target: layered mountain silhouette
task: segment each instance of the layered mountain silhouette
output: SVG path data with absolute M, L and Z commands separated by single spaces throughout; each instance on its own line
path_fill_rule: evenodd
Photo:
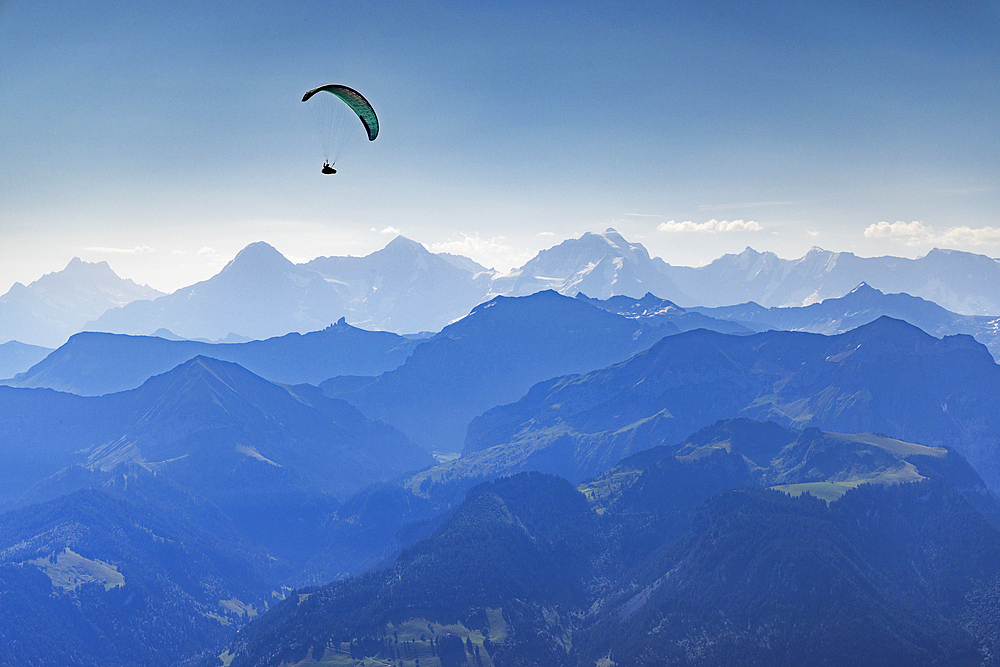
M 233 667 L 312 664 L 323 658 L 463 665 L 547 664 L 570 665 L 615 664 L 664 665 L 761 664 L 896 664 L 973 664 L 997 645 L 995 589 L 1000 573 L 1000 531 L 995 522 L 997 504 L 973 470 L 955 453 L 868 434 L 847 436 L 737 419 L 716 424 L 679 445 L 641 453 L 576 491 L 562 479 L 530 472 L 476 486 L 448 520 L 426 539 L 405 550 L 385 569 L 318 589 L 306 589 L 241 631 L 231 647 Z M 829 504 L 806 492 L 766 490 L 763 485 L 796 479 L 844 487 Z
M 1 338 L 56 347 L 78 330 L 147 335 L 164 328 L 185 339 L 235 340 L 230 336 L 259 339 L 319 329 L 342 317 L 359 327 L 407 333 L 437 331 L 494 296 L 525 296 L 548 288 L 570 297 L 581 293 L 600 300 L 623 295 L 639 300 L 648 292 L 687 309 L 754 302 L 764 307 L 801 306 L 845 295 L 863 282 L 886 293 L 904 293 L 923 298 L 962 315 L 994 315 L 1000 312 L 1000 265 L 989 257 L 951 250 L 934 250 L 917 260 L 894 257 L 866 258 L 814 248 L 800 259 L 786 260 L 748 248 L 741 254 L 724 256 L 701 268 L 671 266 L 611 228 L 602 233 L 587 233 L 543 251 L 520 268 L 502 275 L 463 256 L 430 253 L 423 245 L 399 235 L 383 249 L 362 257 L 321 257 L 297 266 L 263 241 L 248 245 L 216 276 L 166 296 L 118 279 L 104 263 L 90 266 L 75 259 L 65 271 L 43 277 L 27 288 L 17 285 L 0 300 Z M 81 291 L 75 285 L 87 266 L 97 267 L 86 280 L 96 285 Z
M 321 328 L 343 317 L 360 327 L 401 332 L 435 331 L 463 316 L 486 296 L 493 273 L 464 257 L 434 255 L 418 243 L 399 236 L 381 250 L 364 257 L 321 257 L 300 265 L 293 264 L 271 246 L 261 241 L 247 246 L 216 276 L 148 303 L 144 302 L 110 311 L 86 325 L 88 330 L 133 334 L 149 334 L 162 327 L 184 338 L 222 339 L 231 333 L 258 339 L 279 336 L 292 331 L 303 333 Z
M 317 273 L 293 264 L 271 246 L 261 241 L 247 246 L 214 277 L 150 301 L 139 301 L 109 311 L 85 325 L 87 330 L 129 334 L 149 334 L 163 327 L 184 338 L 220 339 L 232 333 L 258 339 L 280 336 L 292 331 L 305 332 L 320 329 L 344 316 L 345 308 L 337 291 Z
M 715 308 L 700 307 L 692 308 L 693 312 L 732 322 L 759 331 L 774 329 L 831 334 L 843 333 L 883 316 L 887 316 L 906 321 L 935 336 L 969 334 L 985 345 L 995 357 L 1000 353 L 1000 318 L 992 316 L 972 316 L 953 313 L 930 301 L 905 294 L 886 294 L 863 282 L 843 297 L 831 298 L 802 307 L 764 307 L 752 302 L 738 305 Z
M 615 296 L 603 300 L 589 297 L 580 291 L 575 297 L 594 306 L 620 315 L 627 318 L 655 325 L 665 325 L 668 331 L 687 331 L 700 328 L 724 333 L 747 334 L 769 328 L 784 328 L 782 327 L 758 327 L 753 324 L 746 325 L 733 317 L 715 318 L 702 313 L 699 309 L 685 309 L 668 300 L 660 298 L 650 293 L 638 299 L 623 295 Z
M 9 341 L 0 345 L 0 378 L 13 378 L 16 374 L 24 372 L 45 358 L 53 349 L 49 348 L 26 344 L 16 341 Z
M 9 416 L 0 425 L 4 476 L 3 501 L 15 501 L 30 489 L 40 499 L 79 485 L 90 485 L 92 479 L 122 463 L 136 461 L 221 506 L 251 507 L 263 489 L 325 493 L 343 496 L 371 483 L 428 465 L 430 457 L 389 426 L 368 420 L 345 402 L 330 399 L 306 384 L 294 389 L 269 382 L 235 364 L 197 356 L 169 372 L 149 379 L 139 389 L 96 397 L 84 397 L 47 390 L 0 387 L 0 413 Z
M 159 291 L 117 276 L 106 262 L 88 263 L 74 257 L 63 270 L 47 274 L 26 286 L 16 282 L 7 293 L 0 297 L 0 343 L 15 340 L 28 344 L 55 348 L 64 343 L 68 337 L 81 329 L 87 321 L 97 318 L 106 311 L 137 300 L 153 299 L 163 294 Z
M 815 247 L 800 259 L 784 260 L 769 252 L 760 253 L 748 247 L 743 253 L 726 255 L 703 267 L 670 267 L 668 274 L 690 301 L 680 297 L 674 299 L 686 306 L 721 306 L 752 301 L 765 306 L 801 306 L 845 294 L 863 282 L 886 293 L 904 293 L 930 300 L 953 312 L 970 315 L 995 315 L 1000 313 L 1000 264 L 992 258 L 962 251 L 935 249 L 917 260 L 891 256 L 865 258 L 846 252 L 834 252 Z M 668 294 L 653 292 L 660 296 L 675 298 Z
M 241 540 L 229 519 L 213 504 L 171 487 L 139 464 L 125 464 L 99 489 L 82 490 L 0 516 L 0 590 L 6 603 L 0 606 L 0 660 L 9 665 L 102 665 L 119 664 L 172 665 L 228 640 L 239 626 L 266 611 L 275 601 L 283 569 L 277 561 Z
M 659 258 L 652 258 L 642 245 L 628 242 L 612 227 L 601 233 L 586 233 L 578 239 L 570 239 L 540 253 L 526 264 L 506 275 L 497 276 L 490 287 L 490 295 L 525 296 L 538 291 L 550 289 L 569 296 L 582 292 L 603 300 L 616 295 L 640 296 L 648 292 L 670 299 L 690 301 L 668 275 L 670 267 Z
M 522 298 L 498 297 L 475 308 L 468 316 L 449 326 L 429 340 L 420 344 L 402 366 L 373 378 L 335 377 L 319 385 L 327 395 L 344 399 L 369 416 L 393 424 L 425 449 L 442 453 L 460 451 L 469 421 L 489 408 L 515 400 L 539 380 L 571 372 L 582 372 L 625 360 L 671 330 L 660 327 L 651 327 L 547 290 Z
M 163 373 L 196 356 L 204 356 L 237 363 L 254 373 L 275 382 L 291 384 L 317 384 L 335 375 L 373 375 L 399 367 L 419 342 L 388 332 L 367 331 L 348 325 L 343 319 L 322 330 L 304 334 L 292 333 L 264 340 L 232 344 L 214 344 L 183 340 L 170 340 L 158 337 L 99 333 L 80 333 L 19 376 L 7 382 L 10 386 L 37 388 L 43 387 L 85 395 L 98 395 L 136 388 L 152 376 Z
M 964 334 L 937 339 L 902 321 L 884 318 L 837 336 L 775 331 L 739 337 L 699 329 L 667 337 L 625 363 L 579 376 L 563 376 L 535 385 L 520 401 L 488 411 L 470 424 L 462 459 L 454 464 L 464 466 L 470 475 L 538 468 L 577 480 L 602 472 L 630 453 L 682 439 L 687 434 L 717 420 L 737 416 L 774 420 L 787 425 L 810 426 L 841 432 L 871 431 L 931 446 L 951 446 L 964 454 L 993 488 L 1000 488 L 1000 457 L 995 444 L 1000 433 L 1000 369 L 983 346 Z
M 345 305 L 348 321 L 364 328 L 403 332 L 438 331 L 450 322 L 463 317 L 485 297 L 494 272 L 466 258 L 453 255 L 437 255 L 430 252 L 421 244 L 399 235 L 381 250 L 362 257 L 319 257 L 301 266 L 322 275 L 337 291 Z

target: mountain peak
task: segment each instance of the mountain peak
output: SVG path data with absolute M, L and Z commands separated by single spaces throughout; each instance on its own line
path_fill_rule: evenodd
M 421 254 L 430 253 L 422 244 L 418 242 L 401 235 L 396 235 L 382 250 L 387 251 L 399 252 L 404 251 Z
M 871 286 L 865 282 L 861 282 L 858 286 L 851 290 L 848 294 L 870 296 L 879 295 L 883 295 L 883 292 Z
M 250 244 L 243 248 L 223 269 L 219 274 L 235 271 L 248 271 L 256 273 L 263 271 L 283 270 L 296 266 L 278 250 L 264 241 L 259 241 Z
M 64 270 L 64 275 L 70 275 L 74 276 L 83 275 L 89 275 L 105 277 L 112 277 L 115 279 L 120 279 L 106 261 L 94 262 L 84 262 L 78 257 L 74 257 L 69 261 Z M 57 274 L 47 274 L 51 276 Z
M 257 241 L 247 245 L 237 254 L 235 259 L 248 259 L 272 257 L 284 257 L 278 250 L 266 242 L 262 241 Z

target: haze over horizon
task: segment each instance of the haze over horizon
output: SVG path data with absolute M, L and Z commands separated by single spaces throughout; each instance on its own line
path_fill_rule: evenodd
M 613 226 L 671 264 L 698 265 L 748 246 L 791 259 L 815 246 L 862 255 L 921 256 L 934 246 L 1000 255 L 1000 147 L 995 109 L 1000 108 L 1000 4 L 983 0 L 962 5 L 762 2 L 750 8 L 729 3 L 591 3 L 572 11 L 560 4 L 414 4 L 379 7 L 308 2 L 286 7 L 239 3 L 0 3 L 0 143 L 1 291 L 63 267 L 72 257 L 109 262 L 118 274 L 166 292 L 211 277 L 246 244 L 263 239 L 297 262 L 324 255 L 364 255 L 380 248 L 398 231 L 433 250 L 462 254 L 504 272 L 563 239 Z M 322 157 L 310 115 L 299 101 L 305 89 L 335 81 L 360 89 L 380 113 L 379 139 L 354 146 L 332 178 L 319 174 Z

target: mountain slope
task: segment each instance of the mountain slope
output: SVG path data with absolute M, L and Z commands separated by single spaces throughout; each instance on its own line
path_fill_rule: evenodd
M 0 342 L 16 340 L 33 345 L 56 347 L 64 343 L 67 338 L 81 329 L 87 321 L 97 318 L 106 311 L 139 300 L 155 299 L 163 294 L 156 290 L 118 277 L 106 262 L 89 263 L 74 257 L 63 270 L 47 274 L 27 286 L 17 283 L 0 299 Z
M 680 440 L 684 435 L 720 419 L 741 416 L 843 432 L 871 431 L 932 446 L 950 446 L 963 453 L 993 488 L 1000 488 L 1000 459 L 995 444 L 1000 433 L 1000 369 L 985 348 L 966 335 L 937 339 L 904 322 L 884 317 L 838 336 L 773 331 L 749 336 L 733 336 L 700 330 L 669 336 L 626 362 L 581 376 L 568 376 L 537 384 L 519 402 L 488 411 L 469 425 L 462 465 L 484 469 L 539 469 L 579 480 L 607 469 L 624 456 L 643 449 Z
M 971 315 L 996 315 L 1000 311 L 1000 265 L 993 258 L 960 251 L 935 249 L 922 258 L 879 257 L 865 258 L 846 252 L 833 252 L 814 247 L 804 256 L 795 260 L 784 260 L 769 252 L 761 253 L 749 248 L 737 255 L 726 255 L 703 267 L 670 267 L 669 275 L 691 300 L 675 299 L 686 305 L 717 306 L 754 301 L 765 306 L 800 306 L 845 294 L 863 282 L 886 293 L 905 293 L 932 301 L 953 312 Z
M 465 645 L 449 646 L 460 636 L 484 665 L 515 664 L 501 658 L 504 639 L 524 651 L 527 646 L 539 664 L 558 664 L 566 649 L 555 632 L 537 633 L 539 623 L 568 624 L 567 612 L 581 607 L 589 597 L 583 583 L 590 579 L 589 555 L 595 550 L 595 522 L 584 498 L 564 480 L 542 475 L 523 475 L 476 487 L 455 514 L 430 537 L 403 551 L 388 569 L 300 594 L 251 626 L 236 640 L 232 667 L 293 664 L 307 658 L 350 651 L 351 657 L 405 658 L 405 664 L 467 664 Z
M 52 352 L 51 348 L 25 344 L 18 341 L 10 341 L 0 344 L 0 378 L 13 378 L 16 374 L 24 372 L 39 362 Z
M 316 388 L 306 385 L 294 389 L 270 383 L 235 364 L 198 356 L 169 372 L 149 379 L 139 389 L 97 397 L 81 397 L 49 390 L 0 388 L 0 437 L 5 501 L 15 500 L 34 484 L 39 498 L 48 487 L 54 494 L 75 478 L 87 485 L 88 475 L 98 475 L 125 461 L 138 461 L 184 487 L 218 503 L 246 513 L 272 493 L 289 494 L 317 493 L 344 495 L 370 484 L 428 464 L 431 459 L 393 428 L 368 420 L 346 403 L 324 397 Z
M 85 490 L 0 516 L 0 594 L 6 602 L 0 606 L 0 660 L 3 664 L 69 666 L 171 665 L 228 641 L 238 626 L 267 609 L 281 572 L 274 560 L 241 542 L 226 518 L 211 504 L 169 487 L 139 465 L 121 466 L 102 490 Z
M 777 307 L 765 308 L 755 303 L 750 303 L 715 308 L 697 307 L 689 310 L 716 318 L 726 320 L 760 331 L 775 329 L 831 334 L 842 333 L 885 316 L 906 321 L 935 336 L 969 334 L 986 346 L 995 357 L 1000 353 L 1000 318 L 989 316 L 972 316 L 953 313 L 932 302 L 905 294 L 885 294 L 863 282 L 843 297 L 831 298 L 802 307 Z
M 258 339 L 284 335 L 290 331 L 306 332 L 321 329 L 345 315 L 344 304 L 337 292 L 319 274 L 291 263 L 274 248 L 262 241 L 247 246 L 216 276 L 150 301 L 137 302 L 112 310 L 86 324 L 87 330 L 131 334 L 149 334 L 163 327 L 185 338 L 221 339 L 232 333 Z
M 157 337 L 88 332 L 75 335 L 61 347 L 8 384 L 19 387 L 43 387 L 85 395 L 98 395 L 136 388 L 150 377 L 167 371 L 199 355 L 237 363 L 254 373 L 275 382 L 294 384 L 317 384 L 335 375 L 373 375 L 399 367 L 418 343 L 388 332 L 367 331 L 350 326 L 341 320 L 325 329 L 305 334 L 291 333 L 280 337 L 234 344 L 214 344 L 183 340 L 168 340 Z
M 987 629 L 998 619 L 992 587 L 1000 580 L 1000 530 L 992 519 L 998 504 L 959 455 L 870 435 L 843 436 L 736 419 L 695 435 L 685 445 L 644 452 L 583 489 L 594 512 L 561 480 L 533 472 L 481 484 L 434 534 L 401 553 L 387 569 L 318 589 L 304 590 L 240 632 L 232 647 L 234 667 L 316 664 L 317 660 L 389 661 L 408 665 L 506 665 L 915 664 L 977 664 L 996 647 L 996 633 Z M 805 471 L 820 458 L 828 472 L 812 475 L 821 484 L 868 463 L 868 474 L 908 464 L 921 479 L 858 486 L 828 504 L 807 494 L 795 497 L 750 486 L 757 462 L 779 469 Z M 967 496 L 983 498 L 983 512 Z
M 604 300 L 615 295 L 638 297 L 649 292 L 664 298 L 689 301 L 669 276 L 669 266 L 658 258 L 652 258 L 642 245 L 628 242 L 612 227 L 602 233 L 585 233 L 580 239 L 570 239 L 540 253 L 524 265 L 508 274 L 495 277 L 490 288 L 490 295 L 525 296 L 543 290 L 551 289 L 568 296 L 583 292 Z
M 669 300 L 662 299 L 648 292 L 640 299 L 621 295 L 602 300 L 589 297 L 580 291 L 575 297 L 596 307 L 621 315 L 627 318 L 656 325 L 666 325 L 669 331 L 675 327 L 677 332 L 701 328 L 722 333 L 747 334 L 757 331 L 766 330 L 754 325 L 748 326 L 734 317 L 714 317 L 707 313 L 709 309 L 687 309 L 681 308 Z
M 783 665 L 808 664 L 867 665 L 980 665 L 996 648 L 995 637 L 969 629 L 969 624 L 995 624 L 997 612 L 970 604 L 968 598 L 983 595 L 983 581 L 997 585 L 998 528 L 947 485 L 925 482 L 886 488 L 860 487 L 830 507 L 811 496 L 792 498 L 778 492 L 753 489 L 726 492 L 710 499 L 692 524 L 689 536 L 672 546 L 606 600 L 606 606 L 594 625 L 577 632 L 578 664 L 592 664 L 606 655 L 618 665 Z
M 382 249 L 363 257 L 319 257 L 300 266 L 322 275 L 338 293 L 345 304 L 348 319 L 356 325 L 368 328 L 401 332 L 438 331 L 449 323 L 464 316 L 486 297 L 493 272 L 459 256 L 445 257 L 431 253 L 421 244 L 398 235 Z
M 499 297 L 477 307 L 468 315 L 417 347 L 401 367 L 374 378 L 334 378 L 320 385 L 326 394 L 349 401 L 365 414 L 396 426 L 428 451 L 457 452 L 461 447 L 468 421 L 488 408 L 518 399 L 534 382 L 556 375 L 593 369 L 628 358 L 668 331 L 645 326 L 548 290 L 523 298 Z

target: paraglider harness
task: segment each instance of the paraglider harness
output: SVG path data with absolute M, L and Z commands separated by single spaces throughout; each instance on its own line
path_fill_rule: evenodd
M 323 166 L 321 172 L 324 174 L 337 174 L 336 169 L 332 168 L 328 161 L 326 161 Z

